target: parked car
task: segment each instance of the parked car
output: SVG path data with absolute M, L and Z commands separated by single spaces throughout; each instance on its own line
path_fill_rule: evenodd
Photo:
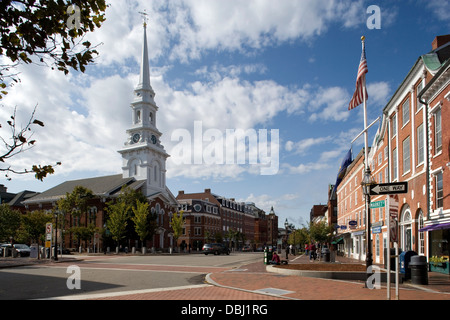
M 242 250 L 244 252 L 252 252 L 253 250 L 251 246 L 244 246 Z
M 30 256 L 31 249 L 30 248 L 30 247 L 24 244 L 15 244 L 13 245 L 17 253 L 18 258 L 19 257 L 23 257 Z
M 210 254 L 208 253 L 212 253 L 215 255 L 219 255 L 223 253 L 229 255 L 230 253 L 230 251 L 225 245 L 217 243 L 213 243 L 209 244 L 205 244 L 202 249 L 202 252 L 206 255 Z

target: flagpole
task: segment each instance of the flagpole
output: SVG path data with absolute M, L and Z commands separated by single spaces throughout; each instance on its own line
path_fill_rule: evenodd
M 369 269 L 372 265 L 372 252 L 371 233 L 370 226 L 371 228 L 370 205 L 370 191 L 364 187 L 366 215 L 366 267 L 367 277 L 369 278 L 372 273 L 369 273 Z M 371 180 L 371 174 L 368 156 L 369 153 L 368 148 L 368 137 L 367 116 L 367 110 L 366 87 L 366 80 L 363 76 L 363 86 L 364 90 L 363 95 L 364 121 L 365 153 L 365 176 L 364 181 L 366 186 L 370 184 Z M 365 51 L 365 38 L 364 36 L 361 38 L 362 42 L 363 51 Z

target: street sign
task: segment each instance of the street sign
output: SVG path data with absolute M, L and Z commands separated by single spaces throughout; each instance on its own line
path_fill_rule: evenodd
M 385 202 L 383 199 L 382 201 L 372 202 L 370 204 L 370 208 L 373 209 L 377 208 L 381 208 L 385 207 Z
M 400 183 L 382 184 L 372 185 L 370 188 L 370 195 L 382 195 L 399 194 L 403 194 L 408 192 L 408 183 L 406 182 L 398 182 Z
M 52 240 L 52 223 L 47 223 L 46 226 L 46 240 L 48 241 Z

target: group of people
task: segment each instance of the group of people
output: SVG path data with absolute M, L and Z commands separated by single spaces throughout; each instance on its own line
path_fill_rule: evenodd
M 314 260 L 315 261 L 318 257 L 320 261 L 322 246 L 319 242 L 317 245 L 313 243 L 309 243 L 311 244 L 305 244 L 305 255 L 308 255 L 309 253 L 309 257 L 311 262 Z

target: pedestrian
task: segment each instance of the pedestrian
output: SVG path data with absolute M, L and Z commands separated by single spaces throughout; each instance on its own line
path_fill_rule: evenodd
M 290 251 L 292 255 L 295 255 L 295 253 L 293 245 L 291 243 L 290 247 Z
M 280 258 L 276 252 L 274 252 L 273 255 L 271 262 L 271 264 L 278 265 L 280 265 L 281 261 Z
M 315 257 L 316 252 L 316 248 L 314 244 L 315 243 L 311 243 L 309 248 L 310 252 L 310 261 L 311 263 L 313 258 L 314 260 L 315 262 L 316 256 Z
M 310 245 L 306 243 L 305 246 L 305 255 L 308 255 L 309 246 Z
M 289 246 L 286 246 L 286 259 L 288 259 L 289 251 Z

